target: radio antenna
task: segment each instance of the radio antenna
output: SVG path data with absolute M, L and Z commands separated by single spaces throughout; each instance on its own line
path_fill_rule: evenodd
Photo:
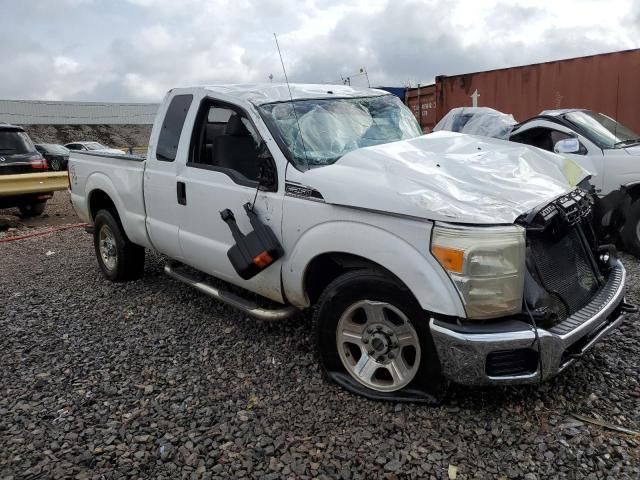
M 274 32 L 274 37 L 282 67 L 285 79 L 289 94 L 291 104 L 299 134 L 303 149 L 303 151 L 307 168 L 309 167 L 309 161 L 307 155 L 306 147 L 302 133 L 291 90 L 281 52 L 276 34 Z

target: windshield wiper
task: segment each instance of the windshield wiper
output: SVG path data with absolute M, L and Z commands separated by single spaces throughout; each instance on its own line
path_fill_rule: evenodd
M 618 142 L 617 141 L 614 145 L 614 148 L 617 148 L 619 146 L 627 145 L 631 145 L 640 143 L 640 138 L 635 138 L 637 139 L 629 139 Z

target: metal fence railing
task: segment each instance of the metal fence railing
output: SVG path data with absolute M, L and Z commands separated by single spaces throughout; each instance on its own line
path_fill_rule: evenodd
M 67 171 L 61 172 L 50 172 L 34 173 L 18 174 L 0 175 L 0 196 L 9 196 L 45 192 L 51 192 L 61 190 L 66 190 L 68 187 L 68 180 Z

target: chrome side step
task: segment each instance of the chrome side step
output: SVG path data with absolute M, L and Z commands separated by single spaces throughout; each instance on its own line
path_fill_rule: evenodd
M 292 306 L 286 306 L 276 309 L 269 309 L 261 307 L 255 303 L 230 292 L 224 291 L 214 287 L 207 283 L 198 280 L 186 274 L 176 271 L 175 267 L 175 263 L 171 262 L 165 265 L 164 270 L 167 275 L 198 290 L 203 293 L 213 298 L 240 310 L 257 319 L 267 321 L 274 321 L 283 320 L 289 318 L 299 311 L 299 310 Z

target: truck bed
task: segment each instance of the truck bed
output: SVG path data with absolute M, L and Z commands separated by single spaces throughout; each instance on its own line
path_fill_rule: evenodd
M 136 155 L 82 152 L 71 151 L 69 165 L 69 171 L 71 186 L 71 200 L 79 215 L 85 222 L 92 223 L 93 219 L 90 210 L 90 203 L 89 192 L 104 191 L 113 201 L 126 232 L 134 243 L 147 247 L 151 247 L 145 225 L 145 210 L 143 194 L 143 177 L 146 158 Z

